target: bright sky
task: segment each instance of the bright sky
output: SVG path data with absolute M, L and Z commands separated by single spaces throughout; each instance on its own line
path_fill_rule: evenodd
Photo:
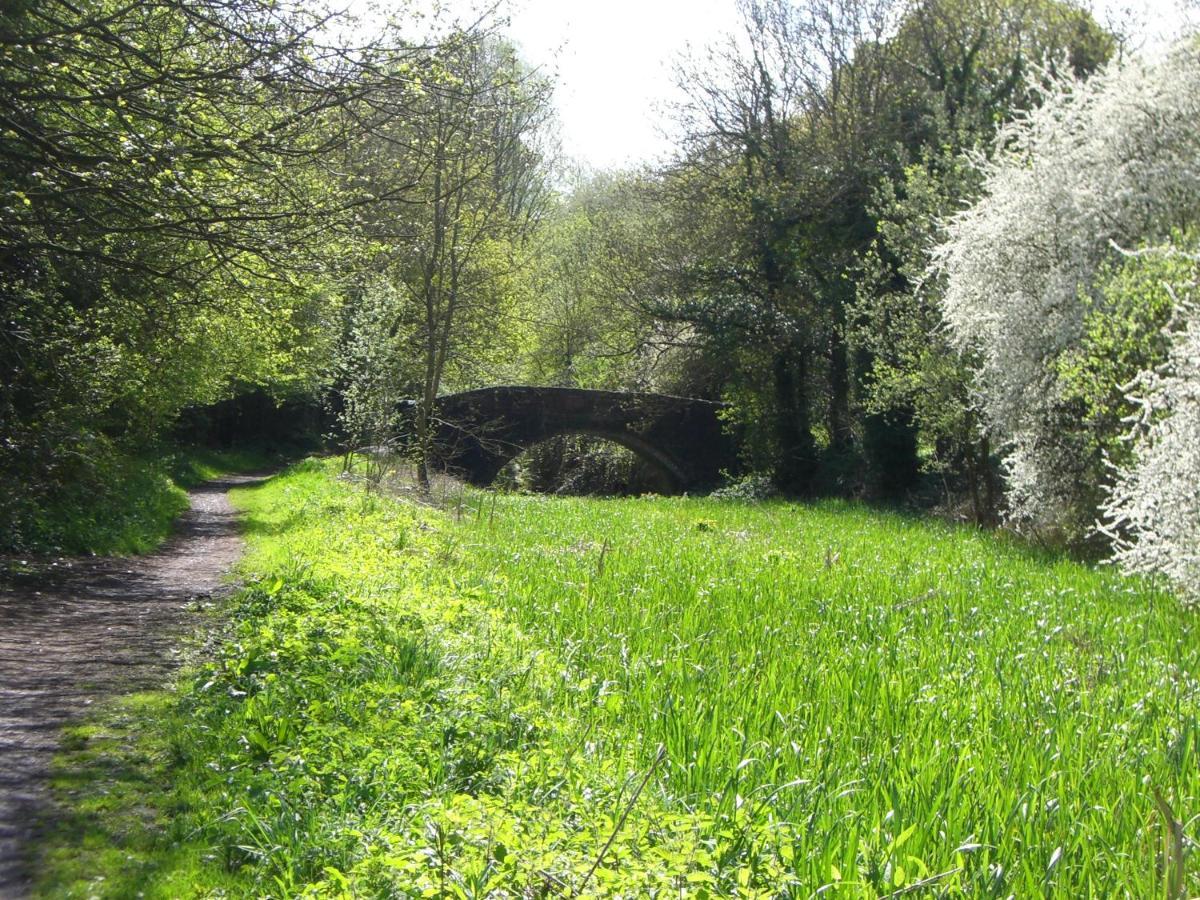
M 557 74 L 556 100 L 565 154 L 595 169 L 635 165 L 667 154 L 671 145 L 662 132 L 670 123 L 662 104 L 678 96 L 672 80 L 672 63 L 690 44 L 699 48 L 714 42 L 737 27 L 735 0 L 509 0 L 509 36 L 519 45 L 527 62 Z M 1200 0 L 1094 0 L 1095 14 L 1103 25 L 1108 18 L 1127 22 L 1151 49 L 1175 35 L 1186 20 L 1200 20 Z M 486 7 L 486 0 L 440 0 L 443 7 L 469 19 L 468 9 Z M 413 7 L 430 8 L 432 0 L 408 0 Z
M 565 154 L 598 169 L 647 161 L 671 149 L 661 130 L 669 123 L 661 104 L 676 95 L 672 77 L 672 62 L 692 44 L 698 48 L 715 41 L 738 24 L 733 0 L 515 0 L 510 33 L 528 61 L 559 73 L 556 98 Z

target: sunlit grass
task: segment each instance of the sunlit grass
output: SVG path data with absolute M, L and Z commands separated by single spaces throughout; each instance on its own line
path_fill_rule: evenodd
M 111 781 L 70 781 L 85 822 L 83 847 L 59 836 L 47 882 L 75 895 L 228 896 L 746 896 L 1163 897 L 1180 867 L 1192 895 L 1200 886 L 1190 858 L 1197 806 L 1195 618 L 1157 590 L 989 534 L 846 504 L 754 504 L 694 499 L 571 500 L 465 493 L 444 510 L 387 499 L 335 478 L 336 464 L 307 463 L 260 487 L 239 492 L 252 549 L 226 634 L 107 770 L 88 735 L 80 735 L 85 771 L 112 771 Z M 128 862 L 93 836 L 119 834 Z M 141 836 L 128 831 L 140 816 L 152 824 Z M 1183 842 L 1163 839 L 1182 826 Z
M 1194 616 L 1148 585 L 1019 546 L 994 535 L 840 503 L 807 506 L 656 498 L 612 500 L 504 497 L 492 511 L 485 500 L 455 528 L 464 586 L 480 591 L 596 686 L 596 732 L 638 745 L 646 762 L 660 743 L 666 748 L 665 780 L 674 803 L 732 817 L 743 806 L 795 827 L 790 863 L 802 884 L 816 887 L 856 873 L 881 889 L 939 873 L 973 895 L 1150 895 L 1163 823 L 1155 810 L 1156 789 L 1184 821 L 1200 811 L 1196 742 L 1199 651 Z

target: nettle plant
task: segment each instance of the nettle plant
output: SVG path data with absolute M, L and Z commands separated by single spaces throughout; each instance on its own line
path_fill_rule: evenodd
M 1102 442 L 1086 430 L 1090 414 L 1065 375 L 1064 358 L 1078 353 L 1092 320 L 1113 298 L 1104 291 L 1105 276 L 1130 248 L 1171 251 L 1173 240 L 1196 224 L 1200 199 L 1200 43 L 1190 37 L 1156 62 L 1134 60 L 1110 67 L 1086 82 L 1046 76 L 1038 106 L 1001 130 L 990 157 L 974 160 L 985 182 L 981 200 L 946 223 L 943 242 L 934 250 L 934 268 L 945 280 L 943 312 L 956 346 L 977 353 L 976 383 L 980 407 L 992 432 L 1005 442 L 1009 515 L 1015 523 L 1079 538 L 1091 532 L 1111 474 Z M 1176 363 L 1179 381 L 1163 382 L 1150 394 L 1156 409 L 1173 409 L 1188 376 Z M 1107 502 L 1112 521 L 1128 521 L 1145 539 L 1144 514 L 1127 508 L 1120 489 Z M 1152 425 L 1140 446 L 1149 451 L 1166 440 L 1166 425 Z M 1122 544 L 1121 559 L 1134 566 L 1132 545 Z M 1143 459 L 1122 480 L 1126 483 L 1150 463 Z M 1153 504 L 1157 491 L 1141 499 Z

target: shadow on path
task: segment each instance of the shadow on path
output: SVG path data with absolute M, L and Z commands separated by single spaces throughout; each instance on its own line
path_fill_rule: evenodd
M 242 552 L 236 515 L 226 496 L 231 487 L 261 483 L 261 476 L 229 476 L 206 484 L 190 492 L 191 507 L 178 521 L 175 533 L 156 553 L 141 557 L 56 560 L 28 575 L 6 576 L 0 581 L 0 898 L 25 897 L 30 887 L 29 863 L 34 824 L 48 812 L 46 780 L 63 728 L 85 716 L 91 703 L 116 694 L 158 686 L 178 663 L 180 638 L 197 624 L 198 603 L 228 588 L 224 577 Z

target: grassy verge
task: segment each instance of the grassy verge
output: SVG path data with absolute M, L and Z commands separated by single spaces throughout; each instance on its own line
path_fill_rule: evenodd
M 226 450 L 178 450 L 151 457 L 133 458 L 114 456 L 104 460 L 85 482 L 58 491 L 51 506 L 37 511 L 23 536 L 21 551 L 36 554 L 139 554 L 155 549 L 170 533 L 173 521 L 187 508 L 186 489 L 225 473 L 256 471 L 278 463 L 278 455 L 254 449 Z
M 1173 877 L 1200 888 L 1186 858 L 1190 840 L 1163 840 L 1199 811 L 1197 643 L 1194 617 L 1148 587 L 976 533 L 834 503 L 815 507 L 674 499 L 612 501 L 476 497 L 448 513 L 370 496 L 334 479 L 329 466 L 309 462 L 239 497 L 250 524 L 249 585 L 234 602 L 231 630 L 172 696 L 141 700 L 80 737 L 59 773 L 82 819 L 53 840 L 44 893 L 63 896 L 498 896 L 616 895 L 803 896 L 1166 896 Z M 131 738 L 128 722 L 142 714 L 144 733 Z

